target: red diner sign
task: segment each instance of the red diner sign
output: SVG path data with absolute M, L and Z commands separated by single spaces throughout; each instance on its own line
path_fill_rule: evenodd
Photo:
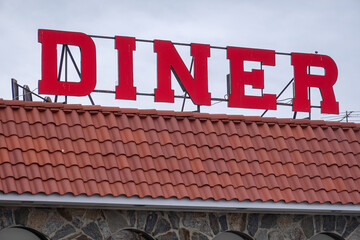
M 72 96 L 87 96 L 96 88 L 96 54 L 95 45 L 91 37 L 83 33 L 39 29 L 39 41 L 42 45 L 42 78 L 39 82 L 39 93 Z M 158 85 L 154 93 L 156 102 L 174 102 L 174 92 L 171 87 L 171 72 L 174 74 L 179 83 L 188 93 L 195 105 L 211 105 L 211 94 L 208 90 L 208 59 L 210 55 L 210 45 L 202 44 L 191 44 L 191 55 L 194 59 L 194 77 L 189 71 L 179 55 L 172 42 L 161 40 L 154 40 L 154 50 L 157 55 L 157 81 Z M 329 56 L 317 54 L 291 53 L 291 60 L 294 70 L 294 88 L 293 111 L 310 112 L 310 102 L 308 94 L 308 87 L 319 88 L 322 96 L 321 107 L 322 113 L 339 114 L 339 105 L 335 98 L 333 86 L 336 82 L 338 73 L 336 64 Z M 250 85 L 254 88 L 264 89 L 264 70 L 254 69 L 249 72 L 244 70 L 244 61 L 251 61 L 260 62 L 264 65 L 275 66 L 275 51 L 270 50 L 235 47 L 228 46 L 226 50 L 230 65 L 230 78 L 231 92 L 228 99 L 228 107 L 266 109 L 272 110 L 276 109 L 276 94 L 265 94 L 261 96 L 251 96 L 245 94 L 245 85 Z M 133 53 L 136 49 L 136 38 L 115 36 L 115 48 L 118 53 L 118 80 L 119 84 L 116 88 L 116 99 L 136 100 L 136 88 L 133 83 Z M 77 45 L 81 52 L 81 82 L 65 82 L 57 80 L 57 44 Z M 310 67 L 319 67 L 324 69 L 325 75 L 312 75 L 306 70 Z

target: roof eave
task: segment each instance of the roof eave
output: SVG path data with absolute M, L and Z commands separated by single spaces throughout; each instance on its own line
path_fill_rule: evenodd
M 14 193 L 0 193 L 0 205 L 33 207 L 82 208 L 117 209 L 155 210 L 188 211 L 212 211 L 235 212 L 281 213 L 302 214 L 343 214 L 345 215 L 360 214 L 360 205 L 349 204 L 313 203 L 299 203 L 291 202 L 291 203 L 267 201 L 268 202 L 256 201 L 241 201 L 233 200 L 229 201 L 225 200 L 209 200 L 193 199 L 195 200 L 170 198 L 169 199 L 145 197 L 144 198 L 119 196 L 118 197 L 110 196 L 87 196 L 83 195 L 75 196 L 68 194 L 63 195 L 55 194 L 48 195 L 42 194 L 33 195 L 29 193 L 20 194 Z

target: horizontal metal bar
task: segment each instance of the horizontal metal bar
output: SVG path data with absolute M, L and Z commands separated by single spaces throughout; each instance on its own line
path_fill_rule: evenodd
M 93 90 L 94 93 L 103 93 L 114 94 L 117 92 L 110 90 Z M 150 96 L 154 97 L 156 95 L 153 93 L 145 93 L 137 92 L 136 95 L 139 96 Z M 174 98 L 178 98 L 183 99 L 183 98 L 190 99 L 192 98 L 188 96 L 184 97 L 183 95 L 174 95 Z M 228 101 L 227 99 L 217 98 L 211 98 L 212 101 L 224 101 L 224 102 Z
M 191 45 L 192 44 L 186 43 L 184 43 L 172 42 L 173 45 L 186 46 L 190 47 Z M 210 47 L 211 47 L 211 46 L 210 45 Z
M 285 103 L 277 102 L 277 105 L 284 106 L 294 106 L 290 103 Z M 310 108 L 319 108 L 320 110 L 321 106 L 317 106 L 311 105 Z
M 220 98 L 211 98 L 212 101 L 217 101 L 224 102 L 228 102 L 228 99 Z
M 156 94 L 146 93 L 142 93 L 138 92 L 140 93 L 136 93 L 136 95 L 145 96 L 150 96 L 154 97 L 155 95 Z
M 92 38 L 109 39 L 115 40 L 115 37 L 108 36 L 92 35 L 88 35 Z M 135 39 L 135 41 L 149 43 L 154 43 L 154 40 L 140 39 Z M 188 43 L 172 42 L 173 45 L 184 46 L 190 46 L 192 45 Z M 210 45 L 210 48 L 215 49 L 223 50 L 227 50 L 227 47 L 218 46 L 214 46 Z M 282 55 L 291 55 L 291 53 L 275 52 L 275 54 Z
M 186 46 L 190 47 L 192 45 L 188 43 L 186 43 L 172 42 L 173 45 Z M 150 43 L 154 43 L 154 40 L 137 39 L 136 39 L 136 41 Z M 225 50 L 227 49 L 226 47 L 214 46 L 210 46 L 210 48 L 217 49 Z
M 136 41 L 150 43 L 154 43 L 154 40 L 150 40 L 140 39 L 135 39 Z
M 215 46 L 210 46 L 210 48 L 215 49 L 223 50 L 227 50 L 227 47 Z
M 92 91 L 95 93 L 109 93 L 114 94 L 117 92 L 110 90 L 96 90 L 96 89 Z
M 291 56 L 291 53 L 275 52 L 275 54 L 280 55 L 284 55 Z
M 92 91 L 95 93 L 106 93 L 115 94 L 116 92 L 112 90 L 98 90 L 96 89 Z M 154 97 L 156 95 L 153 93 L 147 93 L 137 92 L 136 95 L 141 96 L 150 96 Z M 228 99 L 220 98 L 211 98 L 211 101 L 217 101 L 224 102 L 228 102 Z M 178 98 L 182 99 L 186 98 L 187 99 L 191 99 L 191 97 L 190 96 L 178 95 L 174 95 L 174 98 Z M 293 106 L 292 104 L 288 103 L 277 102 L 276 104 L 282 106 Z M 309 106 L 312 108 L 321 108 L 321 106 Z
M 115 37 L 107 36 L 92 35 L 88 35 L 89 37 L 94 38 L 109 39 L 115 39 Z

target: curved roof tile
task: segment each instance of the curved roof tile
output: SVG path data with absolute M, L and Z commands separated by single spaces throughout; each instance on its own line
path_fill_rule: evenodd
M 34 194 L 43 193 L 48 194 L 99 195 L 151 197 L 156 198 L 175 198 L 251 201 L 280 201 L 302 203 L 323 203 L 360 204 L 360 124 L 318 121 L 204 114 L 149 110 L 125 109 L 111 107 L 72 105 L 68 104 L 0 100 L 0 191 L 4 193 L 14 192 L 21 194 L 27 192 Z

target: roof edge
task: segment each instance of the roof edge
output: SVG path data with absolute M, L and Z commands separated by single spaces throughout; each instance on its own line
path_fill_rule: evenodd
M 179 112 L 172 110 L 139 109 L 133 108 L 124 108 L 107 106 L 93 105 L 71 104 L 58 103 L 34 101 L 8 100 L 0 98 L 0 108 L 8 106 L 32 108 L 49 109 L 53 111 L 57 109 L 65 110 L 69 111 L 73 110 L 82 112 L 85 111 L 108 113 L 125 114 L 147 115 L 152 116 L 172 116 L 180 118 L 191 117 L 202 119 L 216 120 L 239 121 L 265 123 L 291 124 L 333 127 L 351 128 L 360 129 L 360 123 L 350 122 L 329 121 L 319 120 L 300 119 L 284 118 L 239 115 L 225 114 L 202 113 L 192 112 Z
M 146 198 L 120 196 L 116 197 L 112 196 L 89 196 L 83 195 L 75 196 L 71 194 L 60 195 L 56 194 L 44 195 L 46 194 L 38 194 L 34 195 L 29 193 L 20 194 L 14 193 L 9 193 L 5 194 L 0 191 L 0 205 L 36 207 L 54 207 L 61 208 L 65 207 L 84 208 L 128 209 L 145 210 L 159 210 L 164 211 L 168 210 L 175 211 L 220 211 L 243 212 L 274 213 L 309 214 L 346 214 L 350 215 L 355 214 L 360 214 L 360 205 L 349 204 L 311 203 L 291 203 L 267 201 L 268 202 L 254 201 L 244 201 L 240 202 L 235 200 L 230 201 L 222 200 L 217 201 L 213 200 L 206 200 L 194 199 L 196 200 L 169 198 L 170 199 L 145 197 Z

